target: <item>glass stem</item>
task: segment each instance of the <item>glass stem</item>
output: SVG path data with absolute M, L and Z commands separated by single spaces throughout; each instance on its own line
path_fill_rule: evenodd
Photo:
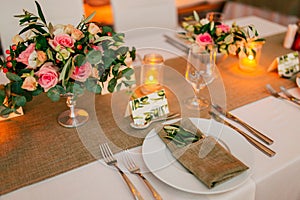
M 70 109 L 70 118 L 75 118 L 76 117 L 75 114 L 75 109 L 76 101 L 73 100 L 73 96 L 69 96 L 68 98 L 67 96 L 67 102 L 66 100 L 67 105 Z

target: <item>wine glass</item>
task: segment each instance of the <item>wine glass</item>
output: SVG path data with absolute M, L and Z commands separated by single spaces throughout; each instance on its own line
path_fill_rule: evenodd
M 186 80 L 192 85 L 195 92 L 195 96 L 187 99 L 184 104 L 190 109 L 197 110 L 203 110 L 209 106 L 209 101 L 200 95 L 200 90 L 204 88 L 213 81 L 215 77 L 214 72 L 215 68 L 216 48 L 212 44 L 210 48 L 205 47 L 195 44 L 190 47 L 187 61 L 187 65 L 185 75 Z

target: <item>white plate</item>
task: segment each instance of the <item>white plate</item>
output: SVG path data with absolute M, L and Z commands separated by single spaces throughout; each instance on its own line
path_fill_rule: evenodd
M 225 192 L 236 188 L 245 182 L 250 177 L 253 164 L 253 154 L 249 145 L 245 139 L 232 129 L 224 125 L 212 120 L 193 118 L 191 120 L 201 131 L 207 135 L 210 135 L 220 139 L 221 144 L 224 143 L 227 148 L 229 148 L 230 152 L 247 165 L 250 169 L 235 177 L 211 189 L 207 188 L 203 183 L 185 169 L 181 164 L 176 161 L 164 143 L 156 133 L 154 129 L 147 135 L 142 146 L 142 154 L 146 165 L 151 172 L 159 179 L 165 183 L 177 189 L 187 192 L 199 194 L 215 194 Z

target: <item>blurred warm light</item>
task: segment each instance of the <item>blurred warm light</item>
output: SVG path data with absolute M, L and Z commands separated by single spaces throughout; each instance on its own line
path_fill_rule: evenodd
M 86 17 L 93 13 L 95 11 L 96 11 L 96 15 L 95 16 L 92 20 L 93 21 L 102 23 L 106 25 L 112 25 L 113 23 L 113 17 L 111 5 L 95 6 L 90 6 L 89 4 L 85 3 L 84 6 L 84 10 Z
M 19 136 L 18 134 L 13 134 L 11 130 L 11 127 L 9 127 L 9 123 L 1 122 L 0 129 L 0 156 L 5 156 L 5 154 L 9 153 L 14 147 L 15 149 L 16 144 L 15 142 Z

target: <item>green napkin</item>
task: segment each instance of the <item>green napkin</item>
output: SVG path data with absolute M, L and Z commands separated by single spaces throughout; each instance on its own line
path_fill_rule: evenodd
M 194 125 L 189 119 L 183 119 L 175 124 L 192 133 L 196 134 L 199 139 L 197 142 L 189 142 L 184 146 L 180 146 L 175 142 L 165 137 L 169 134 L 163 129 L 161 129 L 158 134 L 163 141 L 167 146 L 172 153 L 173 156 L 188 170 L 193 174 L 209 188 L 213 188 L 215 186 L 240 174 L 250 167 L 247 166 L 234 156 L 221 145 L 217 142 L 215 138 L 208 136 L 207 137 L 198 129 Z

